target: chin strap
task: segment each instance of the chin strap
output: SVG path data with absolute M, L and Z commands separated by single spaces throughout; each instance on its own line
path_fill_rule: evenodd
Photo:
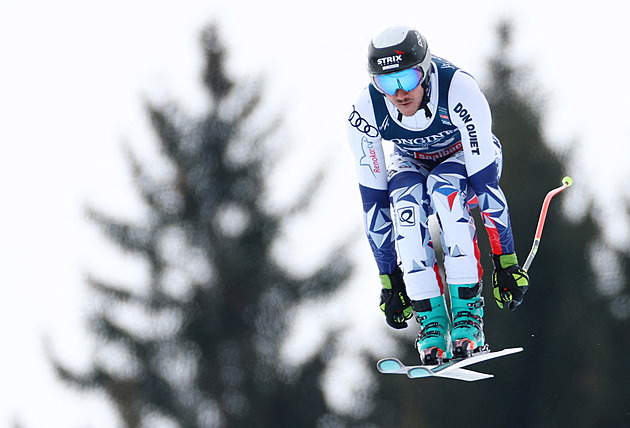
M 422 85 L 422 86 L 424 90 L 424 95 L 422 101 L 420 105 L 420 109 L 424 109 L 425 115 L 426 118 L 429 119 L 433 116 L 428 106 L 429 100 L 430 102 L 429 95 L 430 89 L 428 79 Z

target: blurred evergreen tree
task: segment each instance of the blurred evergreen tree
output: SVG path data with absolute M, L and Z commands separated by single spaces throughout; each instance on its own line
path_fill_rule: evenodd
M 310 427 L 331 419 L 344 424 L 345 417 L 328 412 L 318 380 L 326 358 L 324 353 L 297 372 L 278 368 L 279 350 L 296 307 L 302 298 L 323 296 L 336 290 L 350 276 L 351 268 L 341 247 L 332 252 L 323 267 L 308 277 L 296 279 L 287 273 L 272 256 L 272 247 L 278 238 L 283 220 L 308 208 L 309 197 L 317 189 L 319 177 L 314 177 L 295 207 L 276 215 L 265 208 L 266 178 L 277 158 L 267 141 L 279 125 L 279 120 L 256 119 L 255 113 L 260 110 L 262 87 L 254 82 L 236 84 L 225 72 L 226 51 L 214 25 L 203 31 L 202 42 L 205 59 L 203 79 L 211 107 L 200 119 L 187 116 L 172 105 L 146 107 L 171 174 L 161 178 L 129 150 L 136 187 L 148 209 L 148 223 L 126 222 L 96 210 L 89 211 L 92 219 L 102 227 L 108 237 L 124 251 L 143 259 L 149 270 L 147 289 L 140 291 L 92 277 L 90 284 L 104 303 L 93 315 L 91 328 L 100 342 L 89 373 L 81 373 L 52 358 L 60 378 L 73 385 L 103 392 L 112 400 L 126 427 L 155 426 L 162 420 L 178 427 Z M 266 123 L 263 131 L 255 123 Z
M 540 248 L 530 270 L 531 285 L 522 305 L 514 312 L 500 310 L 494 302 L 492 291 L 490 251 L 483 226 L 478 222 L 479 243 L 483 259 L 486 303 L 485 330 L 488 342 L 494 350 L 523 345 L 523 353 L 475 365 L 474 369 L 495 373 L 495 379 L 471 383 L 434 379 L 410 382 L 405 378 L 390 377 L 382 378 L 380 387 L 396 402 L 401 427 L 436 427 L 454 425 L 493 427 L 517 426 L 528 427 L 557 427 L 630 426 L 630 417 L 624 391 L 630 383 L 630 369 L 623 359 L 630 347 L 628 320 L 612 317 L 610 303 L 598 290 L 591 252 L 601 233 L 589 215 L 580 220 L 564 218 L 561 212 L 562 194 L 555 198 L 550 207 Z M 517 71 L 510 61 L 511 24 L 503 22 L 498 28 L 499 47 L 489 62 L 489 77 L 485 89 L 493 114 L 493 131 L 503 143 L 504 164 L 501 185 L 508 199 L 519 262 L 523 263 L 529 252 L 543 199 L 549 190 L 560 185 L 567 168 L 567 159 L 550 149 L 543 135 L 544 104 L 538 88 L 527 87 L 527 76 Z M 418 360 L 411 348 L 406 361 Z

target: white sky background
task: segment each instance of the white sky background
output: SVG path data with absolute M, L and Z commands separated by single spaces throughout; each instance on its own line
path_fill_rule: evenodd
M 91 340 L 83 326 L 91 298 L 83 283 L 84 272 L 95 271 L 141 282 L 142 273 L 116 255 L 85 220 L 82 209 L 86 201 L 127 217 L 140 213 L 121 154 L 121 141 L 126 140 L 146 156 L 152 156 L 153 136 L 142 107 L 144 95 L 157 100 L 171 98 L 192 112 L 203 110 L 204 98 L 199 79 L 202 63 L 198 39 L 201 28 L 215 18 L 229 49 L 229 66 L 237 79 L 266 75 L 269 111 L 282 112 L 290 125 L 287 150 L 295 150 L 281 172 L 292 178 L 277 183 L 300 182 L 301 160 L 330 162 L 335 201 L 322 208 L 322 221 L 335 223 L 341 234 L 349 222 L 358 229 L 361 215 L 352 163 L 345 139 L 345 122 L 351 103 L 367 82 L 364 64 L 369 37 L 382 28 L 398 22 L 413 24 L 426 36 L 433 52 L 476 75 L 483 83 L 485 61 L 492 51 L 498 17 L 514 18 L 516 57 L 533 70 L 532 80 L 548 98 L 547 134 L 554 146 L 580 152 L 578 165 L 569 171 L 577 183 L 564 197 L 566 207 L 579 203 L 587 192 L 598 195 L 610 208 L 601 212 L 602 218 L 612 219 L 622 194 L 628 199 L 630 136 L 624 116 L 630 109 L 630 79 L 624 79 L 629 61 L 626 46 L 630 33 L 619 3 L 605 0 L 593 5 L 572 5 L 568 11 L 565 2 L 529 1 L 454 1 L 444 8 L 437 2 L 397 1 L 319 1 L 307 4 L 285 0 L 252 1 L 234 0 L 219 2 L 183 0 L 167 5 L 162 2 L 112 0 L 105 2 L 3 0 L 0 4 L 0 162 L 0 272 L 2 276 L 0 303 L 0 427 L 9 427 L 12 416 L 30 428 L 55 427 L 112 427 L 116 422 L 100 399 L 78 400 L 79 395 L 56 381 L 44 356 L 44 336 L 49 336 L 56 353 L 79 368 L 89 365 Z M 370 315 L 378 287 L 375 268 L 364 244 L 365 278 L 374 280 L 357 299 Z M 614 244 L 628 247 L 628 223 L 619 223 L 607 235 Z M 290 239 L 280 254 L 292 254 L 308 268 L 305 248 Z M 322 225 L 308 234 L 306 242 L 314 242 L 324 229 Z

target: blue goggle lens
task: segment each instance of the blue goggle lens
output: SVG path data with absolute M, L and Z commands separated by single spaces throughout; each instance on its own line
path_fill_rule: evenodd
M 399 72 L 382 75 L 378 75 L 374 76 L 374 80 L 378 88 L 385 93 L 389 95 L 394 95 L 398 89 L 401 89 L 408 92 L 414 90 L 421 82 L 423 75 L 422 71 L 417 68 L 411 68 Z

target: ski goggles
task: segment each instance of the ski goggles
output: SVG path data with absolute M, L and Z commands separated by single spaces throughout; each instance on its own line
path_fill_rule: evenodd
M 423 73 L 421 69 L 414 67 L 402 71 L 381 75 L 372 75 L 376 87 L 382 92 L 388 95 L 394 95 L 399 88 L 407 92 L 414 90 L 421 82 L 423 77 Z

